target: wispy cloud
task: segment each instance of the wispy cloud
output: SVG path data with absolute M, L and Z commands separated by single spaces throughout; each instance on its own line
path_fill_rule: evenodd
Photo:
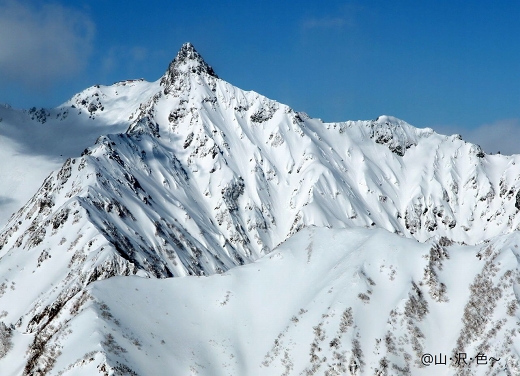
M 102 74 L 107 75 L 124 66 L 127 71 L 132 71 L 136 65 L 137 66 L 141 64 L 153 54 L 147 48 L 140 46 L 134 46 L 130 47 L 124 46 L 113 46 L 107 51 L 101 59 Z
M 324 29 L 339 28 L 343 27 L 347 23 L 345 19 L 341 17 L 323 17 L 319 18 L 311 18 L 307 19 L 302 22 L 302 29 Z
M 133 60 L 138 61 L 143 61 L 147 58 L 148 54 L 148 52 L 146 48 L 137 46 L 132 48 L 131 48 L 130 52 L 133 59 Z
M 503 119 L 490 124 L 485 124 L 469 132 L 468 137 L 468 141 L 476 142 L 487 152 L 491 152 L 495 153 L 499 151 L 503 154 L 520 154 L 520 145 L 518 141 L 520 138 L 520 119 Z
M 36 7 L 31 6 L 21 1 L 11 0 L 0 1 L 0 79 L 22 84 L 31 89 L 44 87 L 58 79 L 67 77 L 79 72 L 85 67 L 92 48 L 92 44 L 95 28 L 93 22 L 84 14 L 78 11 L 55 4 Z
M 328 14 L 314 15 L 302 19 L 300 23 L 302 30 L 334 30 L 351 29 L 357 27 L 357 20 L 365 14 L 367 10 L 364 6 L 357 4 L 343 4 L 334 11 L 336 12 L 328 12 Z
M 513 119 L 502 119 L 489 124 L 484 124 L 473 129 L 465 129 L 454 127 L 433 127 L 436 132 L 445 134 L 460 133 L 465 141 L 480 145 L 485 152 L 490 153 L 496 153 L 499 151 L 503 154 L 511 155 L 512 154 L 520 154 L 520 144 L 518 141 L 520 138 L 520 119 L 515 118 Z

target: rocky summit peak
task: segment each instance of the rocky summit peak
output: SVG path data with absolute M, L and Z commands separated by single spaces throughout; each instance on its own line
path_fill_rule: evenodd
M 167 71 L 161 80 L 161 84 L 165 86 L 170 86 L 178 75 L 184 75 L 192 73 L 199 74 L 205 73 L 218 79 L 218 77 L 211 66 L 206 63 L 202 57 L 196 50 L 192 44 L 188 42 L 189 43 L 184 43 L 174 59 L 170 64 Z

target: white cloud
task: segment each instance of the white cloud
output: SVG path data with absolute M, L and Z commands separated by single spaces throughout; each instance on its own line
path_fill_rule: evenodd
M 303 30 L 316 30 L 320 29 L 325 30 L 335 30 L 356 28 L 358 18 L 361 17 L 365 18 L 364 14 L 368 11 L 365 7 L 358 4 L 342 4 L 334 13 L 330 13 L 325 15 L 308 17 L 302 20 L 300 25 Z
M 126 70 L 132 71 L 135 67 L 140 65 L 148 59 L 151 55 L 147 48 L 139 46 L 113 46 L 107 51 L 101 59 L 101 63 L 102 73 L 106 75 L 111 73 L 116 70 L 120 70 L 123 65 Z
M 473 129 L 465 129 L 454 127 L 447 127 L 443 126 L 433 127 L 436 132 L 446 134 L 460 133 L 465 141 L 480 145 L 485 152 L 494 154 L 499 151 L 503 154 L 511 155 L 512 154 L 520 154 L 520 119 L 502 119 L 489 124 L 485 124 Z
M 497 121 L 491 124 L 485 124 L 469 132 L 468 137 L 469 137 L 468 141 L 473 141 L 477 143 L 487 152 L 491 152 L 495 153 L 499 151 L 503 154 L 520 154 L 520 119 L 507 119 Z
M 40 88 L 48 85 L 58 79 L 67 77 L 79 72 L 84 68 L 91 51 L 94 32 L 94 25 L 89 17 L 76 10 L 57 5 L 45 5 L 34 7 L 15 0 L 0 0 L 0 78 L 5 81 L 20 83 L 30 88 Z
M 131 55 L 134 61 L 143 61 L 147 58 L 148 54 L 148 52 L 146 48 L 136 46 L 131 49 Z
M 340 28 L 346 24 L 345 18 L 340 17 L 324 17 L 320 18 L 313 18 L 307 19 L 303 21 L 302 25 L 304 29 L 314 29 L 318 28 L 325 29 L 336 28 Z

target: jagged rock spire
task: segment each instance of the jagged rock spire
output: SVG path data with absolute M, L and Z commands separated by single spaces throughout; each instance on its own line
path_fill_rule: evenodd
M 205 75 L 213 81 L 218 78 L 212 67 L 207 64 L 199 53 L 198 53 L 190 42 L 183 44 L 176 57 L 170 64 L 167 70 L 161 79 L 160 83 L 163 87 L 163 93 L 166 95 L 171 94 L 175 96 L 188 93 L 191 88 L 190 79 L 190 75 Z M 156 137 L 160 137 L 158 124 L 153 119 L 154 106 L 158 99 L 162 94 L 159 92 L 145 104 L 141 104 L 140 108 L 140 112 L 132 124 L 128 128 L 127 133 L 132 134 L 141 134 L 146 133 L 151 134 Z
M 218 79 L 218 77 L 211 66 L 206 63 L 202 57 L 196 50 L 190 42 L 183 44 L 176 57 L 170 64 L 167 71 L 161 80 L 161 86 L 169 87 L 179 75 L 185 75 L 191 73 L 200 74 L 205 73 Z

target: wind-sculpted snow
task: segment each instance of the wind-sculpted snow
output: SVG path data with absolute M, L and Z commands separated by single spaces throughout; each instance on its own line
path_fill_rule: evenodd
M 515 239 L 520 220 L 520 163 L 519 156 L 486 155 L 479 147 L 465 142 L 458 136 L 442 136 L 429 129 L 418 129 L 391 116 L 382 116 L 375 120 L 325 123 L 254 92 L 245 92 L 220 79 L 189 43 L 185 45 L 158 82 L 126 81 L 109 86 L 92 86 L 57 109 L 29 112 L 38 122 L 45 117 L 47 126 L 58 112 L 94 125 L 125 126 L 126 132 L 100 136 L 94 144 L 66 162 L 46 179 L 32 199 L 11 218 L 0 235 L 0 321 L 6 323 L 15 355 L 25 346 L 24 374 L 56 374 L 59 365 L 71 360 L 58 345 L 80 324 L 72 324 L 92 315 L 89 288 L 90 283 L 116 276 L 135 275 L 154 279 L 221 274 L 269 255 L 274 248 L 309 226 L 336 228 L 378 228 L 390 231 L 385 238 L 421 253 L 425 248 L 432 249 L 424 261 L 418 259 L 414 269 L 425 271 L 395 288 L 407 303 L 388 303 L 400 318 L 377 337 L 392 333 L 391 342 L 403 342 L 385 358 L 362 358 L 358 353 L 369 346 L 352 331 L 344 355 L 335 355 L 334 350 L 347 343 L 339 336 L 330 339 L 328 360 L 335 359 L 338 375 L 354 355 L 359 373 L 363 364 L 396 364 L 401 371 L 411 367 L 424 347 L 425 328 L 434 328 L 430 308 L 471 304 L 456 320 L 468 328 L 449 344 L 458 350 L 489 335 L 484 317 L 501 305 L 503 295 L 494 284 L 496 259 L 507 251 L 501 239 Z M 447 250 L 454 241 L 459 253 L 475 258 L 475 248 L 462 246 L 493 241 L 495 252 L 483 257 L 470 272 L 474 289 L 493 295 L 482 312 L 475 308 L 477 298 L 466 295 L 470 281 L 458 289 L 447 281 L 445 264 L 458 265 Z M 96 372 L 132 374 L 116 335 L 91 338 L 93 353 L 77 361 L 83 366 L 105 363 Z M 323 330 L 330 331 L 325 321 L 316 325 L 310 354 L 311 365 L 295 359 L 274 348 L 264 362 L 299 363 L 308 374 L 323 374 Z M 343 307 L 337 333 L 347 333 L 359 319 L 358 308 L 380 305 L 371 288 L 356 294 L 357 307 Z M 312 242 L 306 249 L 308 262 L 314 258 Z M 407 333 L 408 342 L 399 339 L 397 332 Z M 104 307 L 99 314 L 105 319 L 111 315 Z M 320 230 L 317 242 L 330 235 Z M 107 349 L 122 356 L 114 358 Z M 136 374 L 150 374 L 141 368 Z M 387 273 L 396 274 L 395 265 Z M 131 337 L 141 344 L 141 337 Z M 0 372 L 7 360 L 0 362 Z

